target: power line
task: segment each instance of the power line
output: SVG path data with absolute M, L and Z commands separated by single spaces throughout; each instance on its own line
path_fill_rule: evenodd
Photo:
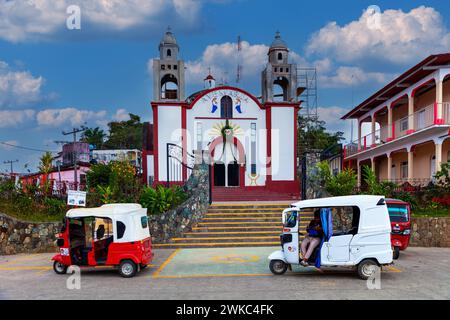
M 13 163 L 17 163 L 20 161 L 18 160 L 9 160 L 2 162 L 5 164 L 10 164 L 10 173 L 13 174 Z
M 59 151 L 54 151 L 39 149 L 31 147 L 20 146 L 5 142 L 0 141 L 0 144 L 5 145 L 9 147 L 12 147 L 20 149 L 32 151 L 45 152 L 57 153 Z

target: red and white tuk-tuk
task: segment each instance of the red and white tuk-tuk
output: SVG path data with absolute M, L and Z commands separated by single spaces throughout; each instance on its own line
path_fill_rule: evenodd
M 147 216 L 147 210 L 138 204 L 109 204 L 96 208 L 71 209 L 67 212 L 63 222 L 63 226 L 60 234 L 58 234 L 57 245 L 61 252 L 52 258 L 54 271 L 59 274 L 65 274 L 69 266 L 73 265 L 90 267 L 101 266 L 111 266 L 118 267 L 120 275 L 127 278 L 132 277 L 139 271 L 149 264 L 153 256 Z
M 398 260 L 401 251 L 405 250 L 409 244 L 411 233 L 411 212 L 409 203 L 405 202 L 401 200 L 393 199 L 386 199 L 386 203 L 387 205 L 391 223 L 391 241 L 393 249 L 393 258 Z

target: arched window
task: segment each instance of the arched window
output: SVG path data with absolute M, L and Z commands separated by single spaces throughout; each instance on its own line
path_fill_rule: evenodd
M 281 52 L 279 53 L 278 54 L 278 60 L 282 60 L 283 58 L 283 56 Z
M 178 83 L 177 79 L 174 75 L 170 74 L 166 74 L 161 80 L 161 98 L 164 99 L 171 99 L 173 100 L 178 99 Z
M 229 119 L 233 117 L 232 102 L 232 101 L 231 97 L 227 96 L 223 96 L 221 100 L 221 118 L 224 118 Z
M 167 56 L 170 57 L 171 57 L 171 49 L 168 49 L 167 52 Z

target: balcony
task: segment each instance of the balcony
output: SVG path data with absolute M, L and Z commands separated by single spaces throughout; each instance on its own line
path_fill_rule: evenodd
M 386 125 L 382 126 L 380 129 L 363 136 L 359 139 L 353 141 L 344 147 L 344 158 L 349 157 L 358 153 L 371 149 L 388 142 L 396 140 L 403 137 L 436 125 L 450 125 L 450 102 L 444 102 L 442 105 L 442 113 L 441 120 L 438 119 L 438 104 L 436 103 L 427 106 L 418 110 L 412 114 L 394 121 L 392 126 Z

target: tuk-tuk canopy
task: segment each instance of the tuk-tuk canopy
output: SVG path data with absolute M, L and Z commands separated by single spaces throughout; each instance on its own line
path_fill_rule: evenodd
M 66 217 L 71 218 L 94 217 L 92 216 L 99 217 L 112 218 L 113 216 L 117 218 L 118 216 L 129 215 L 130 213 L 142 210 L 142 206 L 139 204 L 105 204 L 100 207 L 92 208 L 81 208 L 71 209 L 66 213 Z
M 140 241 L 149 238 L 150 236 L 147 217 L 147 209 L 142 207 L 140 204 L 108 204 L 95 208 L 83 208 L 71 209 L 66 213 L 66 217 L 74 219 L 79 218 L 95 217 L 98 218 L 108 218 L 112 220 L 113 226 L 114 242 L 122 243 L 136 241 Z M 119 226 L 122 230 L 121 235 L 118 235 L 118 230 Z
M 358 233 L 367 233 L 381 231 L 390 231 L 391 230 L 389 215 L 384 196 L 362 195 L 356 195 L 354 196 L 348 196 L 325 198 L 306 200 L 293 203 L 291 206 L 299 209 L 300 210 L 308 208 L 322 208 L 345 207 L 353 207 L 355 206 L 359 208 L 360 214 Z

